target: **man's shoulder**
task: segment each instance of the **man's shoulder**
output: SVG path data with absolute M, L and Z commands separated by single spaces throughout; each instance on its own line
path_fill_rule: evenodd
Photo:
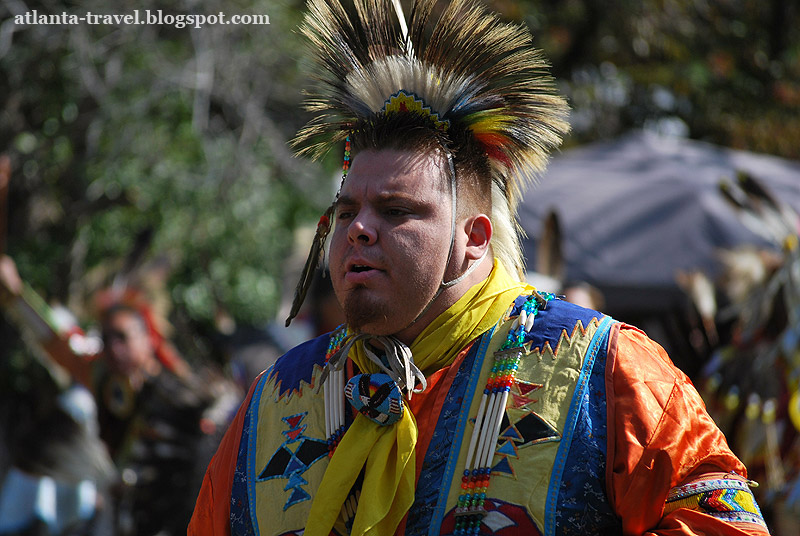
M 324 366 L 330 338 L 330 333 L 326 333 L 292 348 L 277 360 L 273 366 L 267 373 L 268 381 L 279 386 L 281 396 L 288 391 L 295 391 L 299 389 L 301 381 L 310 384 L 312 380 L 315 368 Z
M 548 305 L 539 312 L 541 316 L 551 322 L 569 324 L 573 324 L 579 320 L 586 326 L 594 319 L 599 320 L 605 316 L 602 312 L 575 304 L 560 298 L 549 300 Z
M 559 298 L 548 301 L 546 306 L 540 308 L 534 322 L 534 328 L 530 333 L 529 338 L 534 346 L 543 345 L 546 341 L 554 348 L 565 331 L 570 336 L 577 329 L 583 332 L 591 326 L 597 326 L 606 316 L 601 312 L 580 306 Z M 527 298 L 527 296 L 521 296 L 515 302 L 511 317 L 518 315 L 518 310 Z

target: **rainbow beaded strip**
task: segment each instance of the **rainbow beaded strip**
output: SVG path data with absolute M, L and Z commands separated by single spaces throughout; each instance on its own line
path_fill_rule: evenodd
M 341 180 L 344 180 L 348 174 L 351 162 L 351 140 L 349 134 L 345 140 L 345 146 L 343 158 L 342 171 L 343 175 Z
M 486 513 L 484 506 L 491 476 L 491 464 L 510 389 L 514 382 L 522 355 L 525 338 L 532 328 L 534 320 L 540 309 L 546 307 L 546 303 L 556 297 L 550 293 L 534 293 L 523 303 L 502 347 L 494 355 L 495 360 L 484 390 L 476 417 L 474 430 L 470 442 L 461 485 L 462 491 L 455 510 L 455 534 L 459 535 L 478 534 L 482 520 Z
M 667 497 L 664 511 L 665 515 L 681 508 L 685 508 L 698 511 L 727 521 L 755 523 L 766 527 L 763 517 L 747 482 L 731 478 L 702 480 L 679 486 L 671 489 Z

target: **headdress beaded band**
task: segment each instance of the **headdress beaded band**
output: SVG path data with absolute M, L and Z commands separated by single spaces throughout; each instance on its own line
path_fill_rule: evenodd
M 462 492 L 458 500 L 456 509 L 455 534 L 478 534 L 481 522 L 485 513 L 484 507 L 491 475 L 491 464 L 510 389 L 514 381 L 522 354 L 525 337 L 533 327 L 535 315 L 555 296 L 550 293 L 535 293 L 527 298 L 513 324 L 502 347 L 494 355 L 495 361 L 482 396 L 469 445 L 461 486 Z

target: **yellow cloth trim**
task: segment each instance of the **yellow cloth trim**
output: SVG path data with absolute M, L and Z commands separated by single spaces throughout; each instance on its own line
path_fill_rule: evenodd
M 304 534 L 308 536 L 328 536 L 347 496 L 361 469 L 365 467 L 363 488 L 351 534 L 359 536 L 367 534 L 386 535 L 393 534 L 414 501 L 415 483 L 417 427 L 413 414 L 406 408 L 401 419 L 392 426 L 380 426 L 359 414 L 343 437 L 328 465 L 325 474 L 313 500 Z M 473 286 L 459 300 L 424 329 L 410 347 L 416 364 L 422 370 L 430 373 L 451 364 L 457 355 L 466 345 L 498 322 L 516 297 L 523 293 L 533 291 L 533 287 L 513 280 L 496 260 L 494 267 L 487 279 Z M 363 345 L 359 342 L 349 355 L 362 371 L 376 371 L 377 367 L 364 354 Z
M 798 247 L 799 237 L 796 235 L 789 235 L 784 239 L 783 246 L 785 251 L 790 252 L 795 251 Z
M 791 395 L 789 404 L 788 408 L 790 419 L 796 430 L 800 431 L 800 388 L 797 388 Z

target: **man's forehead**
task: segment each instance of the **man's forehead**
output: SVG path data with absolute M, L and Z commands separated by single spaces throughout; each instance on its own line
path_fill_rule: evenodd
M 373 180 L 377 182 L 403 190 L 410 186 L 420 186 L 428 182 L 441 188 L 447 186 L 449 175 L 447 168 L 446 158 L 438 151 L 423 151 L 388 149 L 368 149 L 360 152 L 354 156 L 350 170 L 347 177 L 342 186 L 343 195 L 349 190 L 348 186 L 359 187 Z

